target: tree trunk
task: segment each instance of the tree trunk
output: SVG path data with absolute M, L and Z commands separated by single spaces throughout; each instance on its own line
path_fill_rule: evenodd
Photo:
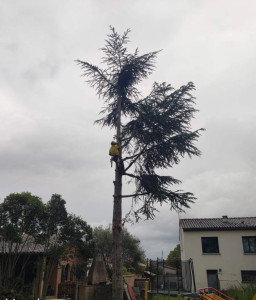
M 112 299 L 115 300 L 123 300 L 123 285 L 122 262 L 122 196 L 121 198 L 122 192 L 122 175 L 118 167 L 118 163 L 116 163 L 115 177 L 114 188 L 114 201 L 113 212 L 112 231 L 113 235 L 112 248 Z M 117 125 L 117 142 L 120 147 L 120 151 L 119 156 L 120 154 L 120 158 L 122 154 L 121 143 L 121 96 L 118 100 Z
M 119 170 L 116 170 L 115 191 L 114 199 L 113 220 L 113 230 L 112 255 L 113 270 L 112 277 L 112 294 L 113 300 L 123 300 L 123 287 L 122 264 L 122 219 L 121 221 L 122 215 L 122 203 L 121 198 L 122 182 L 121 175 L 117 174 Z
M 75 293 L 75 300 L 78 300 L 78 279 L 76 279 Z

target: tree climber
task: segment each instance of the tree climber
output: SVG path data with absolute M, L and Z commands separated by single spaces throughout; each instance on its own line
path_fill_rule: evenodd
M 120 155 L 120 148 L 118 144 L 116 142 L 112 141 L 111 144 L 111 146 L 109 150 L 109 155 L 111 156 L 110 163 L 111 161 L 111 166 L 112 168 L 112 163 L 113 161 L 116 162 L 118 169 L 121 174 L 123 174 L 125 173 L 124 168 L 124 164 L 122 159 Z

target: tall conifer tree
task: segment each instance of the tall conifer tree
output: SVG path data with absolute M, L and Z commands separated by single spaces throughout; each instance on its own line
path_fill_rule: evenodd
M 122 198 L 132 197 L 133 203 L 130 213 L 138 220 L 142 215 L 147 219 L 153 219 L 157 210 L 156 204 L 169 203 L 171 209 L 181 211 L 196 199 L 192 193 L 173 189 L 173 185 L 181 183 L 178 179 L 172 177 L 159 174 L 159 169 L 165 169 L 179 163 L 181 157 L 187 156 L 199 156 L 200 152 L 195 145 L 202 129 L 192 130 L 190 124 L 196 110 L 194 106 L 194 98 L 191 94 L 195 86 L 190 82 L 176 90 L 168 83 L 154 83 L 150 94 L 144 98 L 136 87 L 140 82 L 148 77 L 154 69 L 155 61 L 158 51 L 140 55 L 137 48 L 133 53 L 129 53 L 127 47 L 129 30 L 119 35 L 112 26 L 110 28 L 111 32 L 108 36 L 105 47 L 101 49 L 104 54 L 102 61 L 104 69 L 84 61 L 76 60 L 82 69 L 89 85 L 95 88 L 98 94 L 105 102 L 105 106 L 101 112 L 104 116 L 95 123 L 115 129 L 116 141 L 120 147 L 120 155 L 125 166 L 123 173 L 117 165 L 115 170 L 113 220 L 112 226 L 113 234 L 112 256 L 113 272 L 112 283 L 113 300 L 123 300 L 122 255 Z M 122 195 L 122 176 L 128 176 L 135 184 L 135 190 L 132 195 Z

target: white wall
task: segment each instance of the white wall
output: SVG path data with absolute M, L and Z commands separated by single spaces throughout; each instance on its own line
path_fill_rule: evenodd
M 183 232 L 182 229 L 180 233 L 181 251 L 181 259 L 184 260 L 191 258 L 193 259 L 195 275 L 196 287 L 197 289 L 207 287 L 207 270 L 219 270 L 218 275 L 220 282 L 220 289 L 225 289 L 232 285 L 237 285 L 241 284 L 241 270 L 256 270 L 256 254 L 244 254 L 242 240 L 242 236 L 256 236 L 256 230 L 250 231 L 219 231 Z M 218 237 L 219 247 L 219 254 L 203 254 L 202 252 L 201 237 Z

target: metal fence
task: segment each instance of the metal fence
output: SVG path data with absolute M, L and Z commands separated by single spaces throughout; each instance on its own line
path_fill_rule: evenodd
M 189 292 L 193 292 L 196 290 L 194 276 L 193 262 L 192 259 L 184 261 L 179 260 L 173 261 L 171 266 L 167 265 L 165 260 L 156 258 L 158 260 L 149 260 L 147 264 L 147 270 L 145 273 L 147 277 L 150 281 L 150 290 L 156 290 L 157 292 L 162 291 L 168 291 Z

